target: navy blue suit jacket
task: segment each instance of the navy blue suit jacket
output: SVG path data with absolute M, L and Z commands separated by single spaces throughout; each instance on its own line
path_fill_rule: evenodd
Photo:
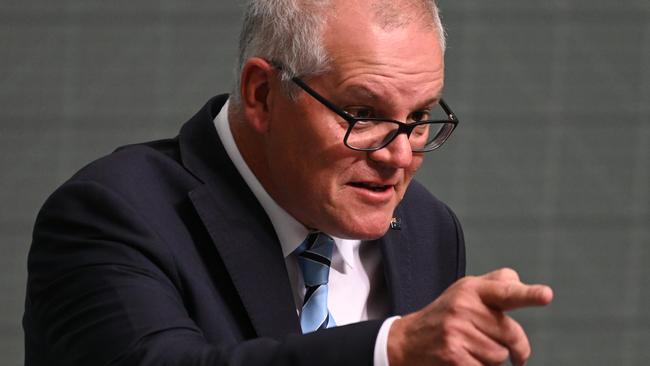
M 29 274 L 24 322 L 27 366 L 59 365 L 372 365 L 374 341 L 383 319 L 373 320 L 302 335 L 281 249 L 269 219 L 225 153 L 212 122 L 228 96 L 214 97 L 184 126 L 176 138 L 123 147 L 85 167 L 50 196 L 37 216 L 28 263 Z M 405 314 L 425 306 L 465 272 L 464 245 L 460 226 L 452 212 L 414 180 L 395 214 L 402 219 L 401 230 L 390 230 L 376 243 L 382 247 L 384 277 L 390 296 L 391 314 Z

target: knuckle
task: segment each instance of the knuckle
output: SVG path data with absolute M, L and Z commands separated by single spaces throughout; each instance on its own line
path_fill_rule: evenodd
M 465 296 L 471 296 L 472 294 L 476 294 L 478 288 L 482 280 L 478 277 L 468 276 L 470 277 L 465 277 L 457 281 L 450 292 L 454 297 Z
M 440 324 L 441 334 L 442 339 L 445 345 L 454 344 L 455 336 L 460 332 L 461 326 L 456 318 L 452 317 L 445 317 Z
M 507 348 L 500 346 L 495 346 L 493 349 L 489 350 L 489 354 L 488 356 L 491 362 L 495 363 L 496 364 L 500 364 L 504 362 L 508 359 L 509 355 L 509 352 Z
M 467 276 L 460 279 L 455 283 L 455 287 L 459 289 L 466 289 L 472 287 L 475 282 L 476 282 L 477 278 L 478 277 L 472 276 Z
M 521 344 L 514 347 L 513 348 L 511 352 L 513 359 L 514 359 L 518 360 L 517 364 L 524 364 L 530 357 L 531 353 L 531 349 L 527 342 Z
M 515 321 L 511 319 L 511 321 L 505 334 L 504 340 L 509 346 L 516 358 L 524 362 L 529 358 L 531 353 L 531 349 L 529 341 L 523 329 L 520 324 Z
M 526 335 L 521 325 L 513 319 L 505 315 L 502 322 L 502 331 L 504 335 L 504 340 L 507 344 L 512 345 L 516 345 L 523 341 L 522 340 L 526 341 Z
M 533 350 L 529 347 L 531 346 L 527 346 L 522 352 L 522 357 L 524 362 L 525 361 L 529 359 L 531 355 L 532 351 Z
M 472 307 L 470 299 L 466 296 L 459 294 L 459 295 L 451 298 L 447 303 L 447 312 L 449 315 L 462 317 L 462 316 L 470 311 Z
M 445 339 L 443 346 L 438 353 L 438 358 L 442 361 L 444 365 L 451 365 L 449 366 L 461 365 L 461 361 L 463 357 L 464 351 L 463 345 L 453 339 Z
M 530 355 L 531 351 L 531 348 L 528 340 L 525 334 L 522 334 L 522 336 L 518 338 L 518 339 L 515 344 L 515 347 L 523 357 L 527 359 Z
M 498 270 L 499 277 L 505 280 L 511 280 L 519 281 L 519 276 L 517 272 L 513 269 L 508 267 L 505 267 Z

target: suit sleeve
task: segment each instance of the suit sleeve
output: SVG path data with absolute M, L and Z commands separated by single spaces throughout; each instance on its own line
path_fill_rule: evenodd
M 67 183 L 50 197 L 39 214 L 34 231 L 33 241 L 28 260 L 28 284 L 24 324 L 26 336 L 26 366 L 55 365 L 157 365 L 200 366 L 209 365 L 372 365 L 375 337 L 383 321 L 364 322 L 305 335 L 288 336 L 281 340 L 259 338 L 238 343 L 225 339 L 221 342 L 208 343 L 186 309 L 172 257 L 156 233 L 118 194 L 94 181 L 76 181 Z

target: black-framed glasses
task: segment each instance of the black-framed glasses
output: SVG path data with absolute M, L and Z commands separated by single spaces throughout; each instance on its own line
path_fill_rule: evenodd
M 357 117 L 338 107 L 307 85 L 304 81 L 297 77 L 292 77 L 292 81 L 316 100 L 345 120 L 348 124 L 348 128 L 344 138 L 344 144 L 351 149 L 361 151 L 374 151 L 384 148 L 394 140 L 400 133 L 405 133 L 410 141 L 412 152 L 428 152 L 439 148 L 449 137 L 460 121 L 446 103 L 441 98 L 438 104 L 441 109 L 438 113 L 446 118 L 432 119 L 433 111 L 427 113 L 427 118 L 407 123 L 390 119 L 371 117 Z

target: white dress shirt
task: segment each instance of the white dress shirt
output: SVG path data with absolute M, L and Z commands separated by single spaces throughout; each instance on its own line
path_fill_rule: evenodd
M 328 308 L 337 325 L 343 325 L 370 319 L 378 319 L 388 314 L 388 299 L 381 264 L 381 249 L 372 243 L 333 237 L 335 245 L 333 250 L 328 285 Z M 273 200 L 250 169 L 243 158 L 234 140 L 228 120 L 228 103 L 227 101 L 213 121 L 220 139 L 230 159 L 269 217 L 277 235 L 282 248 L 296 306 L 296 312 L 300 313 L 305 292 L 305 287 L 294 251 L 307 237 L 309 230 L 289 214 Z M 377 337 L 374 354 L 374 366 L 388 365 L 387 352 L 387 339 L 391 324 L 398 317 L 391 317 L 384 322 Z

